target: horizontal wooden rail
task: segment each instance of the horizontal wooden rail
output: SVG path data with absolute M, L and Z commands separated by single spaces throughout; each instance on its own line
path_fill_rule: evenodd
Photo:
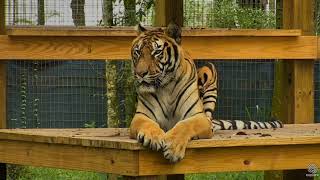
M 191 141 L 188 145 L 185 159 L 177 164 L 171 164 L 165 160 L 160 152 L 153 152 L 142 147 L 134 140 L 128 138 L 128 129 L 28 129 L 0 130 L 0 162 L 18 164 L 94 171 L 134 176 L 153 175 L 178 174 L 212 172 L 235 171 L 275 170 L 292 169 L 304 169 L 313 164 L 320 168 L 320 124 L 302 124 L 300 125 L 286 125 L 283 129 L 232 131 L 218 131 L 212 139 Z
M 0 60 L 15 60 L 19 59 L 30 60 L 50 60 L 54 59 L 59 60 L 81 59 L 85 60 L 110 59 L 130 59 L 130 46 L 134 36 L 114 36 L 94 37 L 83 36 L 79 37 L 59 36 L 12 36 L 2 35 L 0 38 Z M 317 58 L 317 37 L 313 36 L 281 37 L 269 36 L 185 36 L 182 40 L 182 45 L 191 55 L 194 59 L 292 59 L 308 59 L 312 60 Z
M 95 27 L 65 27 L 45 26 L 41 27 L 27 26 L 8 26 L 6 34 L 12 36 L 126 36 L 124 37 L 136 36 L 137 34 L 133 27 L 103 27 L 99 28 Z M 271 29 L 219 29 L 197 28 L 183 28 L 182 36 L 197 36 L 195 37 L 204 36 L 266 36 L 270 37 L 272 36 L 276 37 L 280 36 L 287 37 L 301 36 L 302 34 L 301 30 L 291 30 L 277 29 L 279 30 Z M 150 29 L 155 29 L 155 27 L 150 27 Z

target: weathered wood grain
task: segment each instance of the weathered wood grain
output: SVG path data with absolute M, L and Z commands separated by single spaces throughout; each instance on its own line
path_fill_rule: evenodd
M 191 173 L 224 172 L 237 171 L 277 170 L 290 169 L 306 169 L 311 164 L 320 165 L 320 147 L 319 143 L 314 145 L 291 145 L 269 146 L 261 146 L 243 147 L 239 146 L 230 148 L 211 148 L 187 149 L 185 158 L 179 164 L 170 164 L 164 159 L 160 153 L 148 151 L 140 151 L 139 156 L 139 175 L 164 174 Z
M 135 140 L 128 138 L 128 129 L 108 128 L 89 128 L 87 129 L 0 129 L 0 139 L 9 140 L 44 143 L 57 144 L 75 145 L 93 147 L 113 148 L 117 149 L 140 150 L 145 149 Z M 252 130 L 241 130 L 243 132 L 248 135 L 237 135 L 239 130 L 233 131 L 230 130 L 226 131 L 217 131 L 212 139 L 193 140 L 188 144 L 188 148 L 209 148 L 226 147 L 249 146 L 283 145 L 306 144 L 320 144 L 320 124 L 294 124 L 292 125 L 288 125 L 284 128 L 276 129 Z
M 103 36 L 114 37 L 133 37 L 137 35 L 137 33 L 134 27 L 105 27 L 101 28 L 93 27 L 65 27 L 45 26 L 41 27 L 29 26 L 8 26 L 7 29 L 7 34 L 11 36 L 47 36 L 68 36 L 66 37 L 75 36 L 83 36 L 81 37 L 90 36 L 98 36 L 105 37 Z M 284 37 L 288 37 L 301 36 L 301 30 L 297 29 L 286 30 L 280 29 L 276 30 L 276 29 L 222 29 L 197 28 L 182 28 L 182 36 L 196 36 L 194 37 L 203 36 L 253 36 Z M 168 24 L 168 22 L 161 19 L 157 26 L 164 26 L 164 24 Z M 145 27 L 151 29 L 155 29 L 158 27 Z
M 12 60 L 21 59 L 30 60 L 34 59 L 43 60 L 76 60 L 83 59 L 81 60 L 114 59 L 130 59 L 130 50 L 131 42 L 134 37 L 125 37 L 121 36 L 113 37 L 44 37 L 27 37 L 23 36 L 19 37 L 4 36 L 0 36 L 0 60 Z M 191 55 L 195 59 L 292 59 L 315 59 L 317 55 L 317 37 L 313 36 L 283 37 L 245 37 L 225 37 L 211 36 L 207 37 L 203 36 L 199 37 L 195 36 L 187 36 L 182 38 L 182 45 Z
M 40 143 L 19 141 L 0 140 L 0 161 L 6 163 L 37 166 L 61 168 L 89 171 L 104 172 L 112 172 L 118 174 L 127 175 L 138 174 L 138 157 L 135 151 L 112 149 L 77 146 L 57 144 Z

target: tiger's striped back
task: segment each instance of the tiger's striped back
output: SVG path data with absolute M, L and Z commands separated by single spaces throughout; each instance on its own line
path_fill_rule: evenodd
M 198 85 L 200 96 L 204 106 L 204 110 L 206 114 L 211 120 L 213 124 L 215 130 L 225 130 L 248 129 L 263 129 L 278 128 L 282 128 L 283 126 L 282 122 L 276 119 L 272 119 L 267 122 L 252 121 L 236 120 L 220 120 L 214 119 L 213 114 L 216 105 L 217 97 L 217 89 L 218 85 L 217 72 L 215 67 L 212 63 L 208 63 L 208 65 L 198 68 Z

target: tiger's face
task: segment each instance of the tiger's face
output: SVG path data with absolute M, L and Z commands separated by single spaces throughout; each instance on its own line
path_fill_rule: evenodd
M 140 33 L 137 38 L 133 42 L 131 52 L 134 73 L 139 93 L 150 92 L 156 92 L 158 89 L 163 87 L 173 80 L 179 61 L 179 46 L 174 39 L 170 37 L 161 29 L 147 31 L 147 30 L 140 26 L 139 25 Z

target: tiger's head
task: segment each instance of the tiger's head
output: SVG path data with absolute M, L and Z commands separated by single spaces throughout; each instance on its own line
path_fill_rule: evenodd
M 150 92 L 154 92 L 158 89 L 165 86 L 174 79 L 177 68 L 180 62 L 180 50 L 181 34 L 181 30 L 178 26 L 174 24 L 170 24 L 165 31 L 160 28 L 155 30 L 148 30 L 138 24 L 138 36 L 133 40 L 132 44 L 131 53 L 133 65 L 133 70 L 138 88 L 138 92 L 143 93 Z

